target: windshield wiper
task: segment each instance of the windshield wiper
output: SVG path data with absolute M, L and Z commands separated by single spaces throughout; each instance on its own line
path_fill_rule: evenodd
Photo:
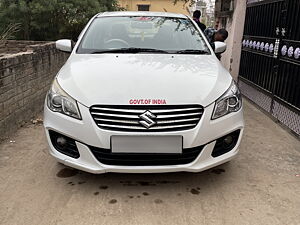
M 114 49 L 100 50 L 94 51 L 89 54 L 94 54 L 111 53 L 139 53 L 144 52 L 161 53 L 170 53 L 167 51 L 162 50 L 158 49 L 144 48 L 122 48 L 118 49 Z
M 175 54 L 209 54 L 209 52 L 204 50 L 196 50 L 190 49 L 186 49 L 184 50 L 180 50 L 175 52 Z

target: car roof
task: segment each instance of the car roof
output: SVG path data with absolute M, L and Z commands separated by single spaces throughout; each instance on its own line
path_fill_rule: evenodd
M 187 16 L 182 14 L 173 13 L 163 12 L 157 12 L 139 11 L 117 11 L 113 12 L 106 12 L 100 13 L 96 16 L 99 17 L 110 17 L 127 16 L 140 16 L 161 17 L 165 17 L 182 18 L 187 18 Z

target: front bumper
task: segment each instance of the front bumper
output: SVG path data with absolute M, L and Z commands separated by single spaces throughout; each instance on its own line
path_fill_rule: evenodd
M 77 169 L 96 174 L 110 172 L 137 173 L 151 173 L 174 172 L 184 171 L 189 172 L 199 172 L 224 163 L 230 160 L 236 156 L 243 132 L 244 126 L 243 114 L 242 109 L 236 113 L 232 113 L 216 120 L 211 120 L 211 116 L 214 108 L 214 103 L 204 109 L 204 113 L 198 125 L 193 129 L 185 131 L 169 132 L 157 132 L 155 135 L 179 135 L 183 136 L 183 149 L 200 146 L 204 146 L 201 152 L 193 162 L 182 165 L 143 166 L 120 166 L 103 164 L 98 161 L 90 150 L 89 146 L 105 149 L 110 149 L 110 139 L 112 135 L 141 135 L 139 132 L 120 132 L 103 130 L 97 127 L 91 116 L 89 109 L 79 103 L 78 105 L 82 116 L 82 120 L 77 120 L 62 114 L 50 111 L 46 105 L 44 108 L 44 126 L 46 131 L 46 135 L 50 149 L 50 154 L 56 158 L 60 162 L 66 165 Z M 76 144 L 80 157 L 76 159 L 61 153 L 55 149 L 50 139 L 49 130 L 55 131 L 76 140 Z M 238 141 L 234 148 L 230 151 L 217 157 L 212 157 L 212 152 L 215 146 L 217 139 L 237 130 L 240 130 Z M 146 136 L 148 133 L 141 133 Z M 150 135 L 154 135 L 153 131 Z

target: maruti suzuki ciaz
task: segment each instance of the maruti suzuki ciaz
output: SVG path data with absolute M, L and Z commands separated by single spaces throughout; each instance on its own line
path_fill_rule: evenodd
M 46 97 L 44 112 L 44 125 L 51 155 L 65 165 L 93 173 L 117 172 L 136 173 L 154 173 L 184 171 L 199 172 L 224 163 L 236 156 L 243 132 L 244 125 L 241 94 L 230 74 L 224 69 L 215 55 L 224 52 L 226 48 L 225 43 L 215 41 L 213 50 L 198 26 L 190 17 L 179 14 L 152 12 L 106 12 L 95 15 L 87 24 L 75 44 L 70 40 L 63 39 L 56 42 L 57 49 L 71 53 L 68 60 L 58 73 Z

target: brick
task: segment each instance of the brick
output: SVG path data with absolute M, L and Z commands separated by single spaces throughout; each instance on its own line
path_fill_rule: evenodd
M 14 89 L 9 89 L 9 90 L 0 95 L 0 102 L 2 103 L 8 101 L 16 95 L 16 90 Z
M 4 103 L 0 103 L 0 118 L 3 118 L 4 116 Z M 1 125 L 0 127 L 1 129 Z
M 46 94 L 49 89 L 54 77 L 67 59 L 69 55 L 56 50 L 54 43 L 23 41 L 5 41 L 5 47 L 1 47 L 0 51 L 9 51 L 9 53 L 15 52 L 17 54 L 8 54 L 0 58 L 0 124 L 1 129 L 0 133 L 1 137 L 16 130 L 19 125 L 29 120 L 36 115 L 42 110 Z M 26 52 L 17 53 L 20 51 L 28 51 Z M 5 126 L 5 131 L 2 130 Z M 1 42 L 0 46 L 4 44 Z
M 16 83 L 14 82 L 10 83 L 9 85 L 3 86 L 0 88 L 0 96 L 5 93 L 13 89 L 15 89 Z M 0 103 L 1 101 L 1 96 L 0 98 Z
M 23 93 L 24 98 L 28 97 L 29 96 L 30 98 L 30 95 L 34 94 L 33 91 L 33 89 L 31 88 L 29 89 L 28 89 L 25 91 Z
M 2 86 L 6 86 L 10 84 L 15 81 L 15 75 L 13 74 L 9 74 L 11 75 L 1 78 L 0 79 L 0 87 Z
M 11 75 L 11 69 L 9 68 L 2 68 L 4 69 L 0 70 L 0 79 L 3 78 L 4 78 Z
M 29 79 L 30 80 L 28 75 L 25 76 L 16 80 L 16 86 L 20 86 L 20 85 L 28 83 Z

